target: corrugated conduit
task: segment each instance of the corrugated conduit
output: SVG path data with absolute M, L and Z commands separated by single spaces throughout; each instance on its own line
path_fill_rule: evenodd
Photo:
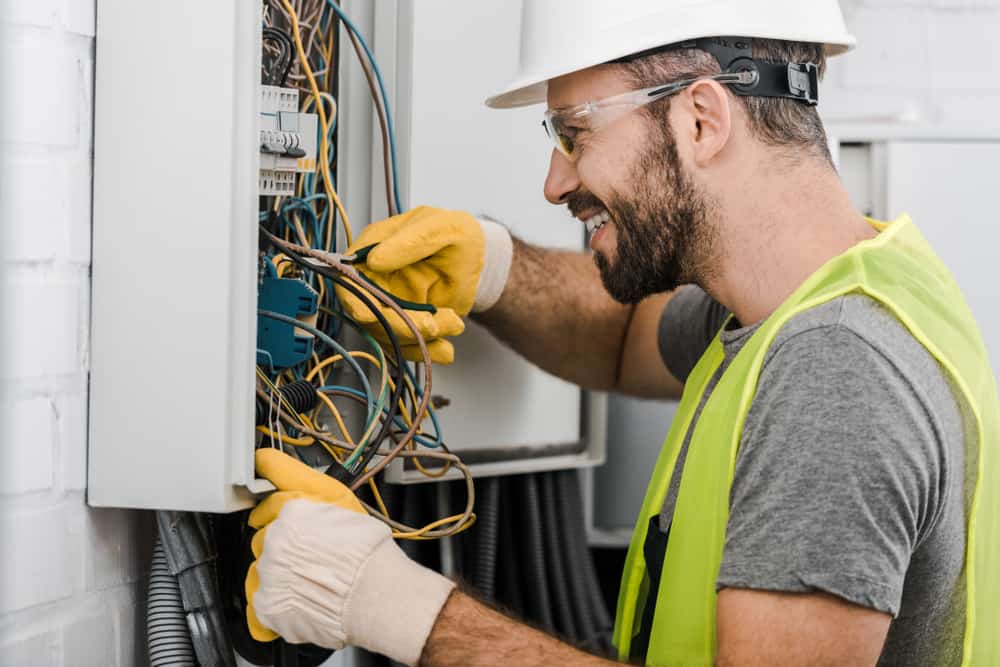
M 179 586 L 176 578 L 169 570 L 161 539 L 157 535 L 153 555 L 148 593 L 146 622 L 147 626 L 147 640 L 151 667 L 195 667 L 194 653 L 187 624 Z

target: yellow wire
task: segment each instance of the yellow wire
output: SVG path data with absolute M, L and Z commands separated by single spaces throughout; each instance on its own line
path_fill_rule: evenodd
M 336 408 L 331 399 L 322 392 L 317 392 L 317 394 L 331 412 L 339 429 L 347 442 L 352 445 L 356 445 L 354 441 L 351 437 L 344 423 L 341 415 L 338 409 Z
M 381 513 L 387 518 L 391 518 L 388 510 L 384 503 L 376 484 L 373 478 L 368 480 L 369 485 Z
M 407 532 L 393 532 L 393 537 L 399 539 L 413 539 L 417 540 L 424 539 L 433 539 L 431 538 L 423 538 L 424 534 L 441 526 L 449 523 L 453 523 L 463 518 L 463 514 L 458 514 L 452 516 L 437 520 L 415 531 Z M 453 534 L 461 533 L 466 530 L 474 524 L 476 520 L 476 514 L 472 513 L 467 524 Z
M 315 444 L 316 440 L 311 436 L 304 438 L 295 438 L 285 434 L 280 434 L 262 425 L 256 427 L 256 430 L 264 434 L 280 440 L 283 443 L 295 446 L 307 446 Z
M 329 129 L 329 125 L 323 104 L 316 104 L 321 126 L 320 169 L 328 199 L 334 202 L 343 220 L 346 240 L 349 247 L 352 243 L 353 238 L 351 227 L 342 203 L 333 189 L 328 164 L 329 147 L 327 137 Z M 310 66 L 301 39 L 298 17 L 289 1 L 290 0 L 280 0 L 292 22 L 292 34 L 299 58 L 299 63 L 303 70 L 309 83 L 313 95 L 318 99 L 320 98 L 320 91 Z

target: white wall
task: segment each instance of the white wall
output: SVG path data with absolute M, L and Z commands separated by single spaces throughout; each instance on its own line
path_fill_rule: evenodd
M 95 666 L 144 664 L 142 600 L 152 526 L 150 514 L 90 509 L 85 505 L 92 137 L 92 109 L 95 0 L 0 0 L 0 335 L 0 569 L 0 665 L 54 665 Z
M 827 122 L 849 120 L 853 122 L 904 118 L 908 122 L 940 129 L 945 132 L 968 131 L 974 128 L 1000 128 L 1000 80 L 995 73 L 1000 65 L 1000 55 L 995 46 L 996 36 L 1000 30 L 1000 0 L 840 0 L 846 22 L 858 41 L 856 50 L 844 56 L 833 59 L 821 90 L 820 108 Z

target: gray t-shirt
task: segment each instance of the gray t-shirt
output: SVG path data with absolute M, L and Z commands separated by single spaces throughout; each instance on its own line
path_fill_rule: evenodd
M 961 663 L 965 605 L 963 578 L 965 539 L 963 426 L 957 397 L 937 362 L 886 309 L 865 295 L 850 294 L 796 315 L 779 331 L 767 353 L 743 431 L 730 496 L 730 515 L 717 589 L 729 587 L 791 592 L 823 591 L 894 616 L 879 665 L 948 665 Z M 688 285 L 670 301 L 661 318 L 658 342 L 665 364 L 675 376 L 684 381 L 730 313 L 699 288 Z M 756 329 L 732 322 L 722 336 L 726 359 L 709 390 Z M 668 527 L 676 501 L 680 475 L 674 474 L 660 518 L 661 529 Z M 691 443 L 689 431 L 680 456 L 682 461 Z

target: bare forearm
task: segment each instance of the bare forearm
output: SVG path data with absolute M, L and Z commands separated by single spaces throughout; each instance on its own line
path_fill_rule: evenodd
M 598 271 L 592 259 L 584 253 L 539 248 L 515 239 L 513 260 L 508 281 L 501 298 L 493 308 L 474 317 L 496 336 L 534 364 L 553 374 L 590 389 L 609 390 L 617 387 L 622 346 L 633 308 L 616 303 L 603 288 Z
M 456 590 L 452 594 L 441 611 L 424 648 L 420 663 L 423 667 L 474 667 L 507 664 L 525 667 L 562 664 L 583 667 L 600 667 L 618 664 L 576 649 L 542 632 L 513 620 Z

